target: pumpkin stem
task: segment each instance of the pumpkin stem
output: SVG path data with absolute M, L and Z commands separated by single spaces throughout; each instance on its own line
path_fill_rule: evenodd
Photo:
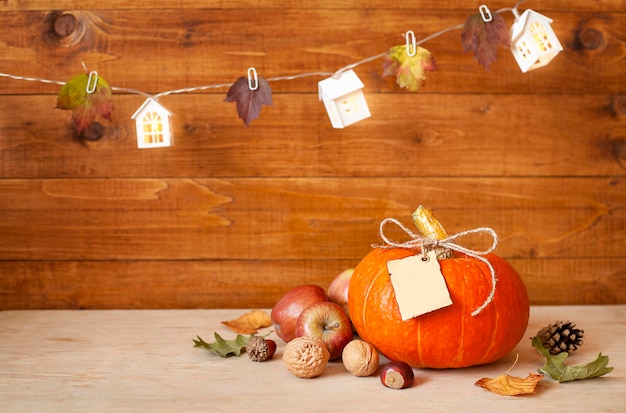
M 437 240 L 442 240 L 448 237 L 448 235 L 441 223 L 436 219 L 431 211 L 421 205 L 413 212 L 412 217 L 413 221 L 421 235 L 430 239 Z M 453 254 L 451 249 L 443 247 L 435 248 L 438 260 L 452 258 Z

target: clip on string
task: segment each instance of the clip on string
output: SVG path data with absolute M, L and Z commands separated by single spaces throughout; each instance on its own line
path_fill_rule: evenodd
M 90 71 L 86 87 L 86 91 L 89 95 L 90 94 L 94 93 L 96 89 L 98 81 L 98 73 L 95 71 Z
M 247 72 L 248 78 L 248 85 L 250 90 L 252 91 L 257 90 L 259 85 L 258 82 L 258 77 L 256 69 L 254 67 L 250 67 Z
M 487 6 L 483 4 L 479 7 L 479 11 L 482 18 L 484 22 L 491 22 L 493 19 L 491 12 Z
M 408 30 L 405 34 L 406 44 L 406 51 L 407 55 L 412 57 L 416 55 L 417 51 L 417 47 L 415 34 L 412 30 Z

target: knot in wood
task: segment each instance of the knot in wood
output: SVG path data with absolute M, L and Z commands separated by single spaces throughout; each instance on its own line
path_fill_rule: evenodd
M 596 29 L 589 27 L 584 27 L 578 34 L 578 38 L 581 44 L 585 49 L 592 50 L 596 50 L 602 48 L 606 45 L 606 40 L 602 32 Z
M 80 137 L 88 141 L 97 141 L 101 139 L 105 136 L 106 132 L 105 127 L 101 123 L 97 122 L 93 122 L 85 131 L 81 133 Z
M 626 95 L 617 95 L 612 97 L 611 108 L 612 113 L 616 116 L 622 116 L 626 114 Z
M 75 32 L 78 26 L 78 22 L 75 16 L 68 13 L 64 13 L 57 16 L 54 20 L 53 28 L 56 35 L 62 38 L 68 37 Z
M 51 12 L 46 19 L 46 38 L 51 44 L 69 47 L 78 44 L 84 39 L 87 29 L 87 23 L 85 19 L 85 14 L 80 12 L 75 13 L 65 12 Z

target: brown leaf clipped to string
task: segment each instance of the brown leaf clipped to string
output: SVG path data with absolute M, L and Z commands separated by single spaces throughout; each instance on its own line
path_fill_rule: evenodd
M 269 315 L 264 310 L 254 310 L 245 314 L 244 314 L 236 319 L 227 321 L 222 321 L 223 324 L 236 333 L 245 334 L 255 334 L 258 330 L 260 328 L 268 327 L 272 325 L 272 321 Z
M 383 76 L 396 76 L 396 84 L 402 88 L 405 88 L 412 92 L 416 92 L 426 79 L 425 72 L 430 71 L 435 72 L 437 68 L 435 61 L 430 52 L 426 49 L 416 45 L 415 55 L 411 56 L 407 53 L 407 48 L 405 45 L 393 46 L 383 59 Z
M 111 97 L 111 90 L 107 82 L 100 76 L 92 77 L 90 83 L 90 74 L 84 73 L 72 78 L 63 86 L 57 98 L 57 103 L 56 108 L 67 110 L 72 110 L 72 120 L 79 135 L 92 125 L 97 115 L 109 121 L 113 108 Z M 88 88 L 94 92 L 88 93 Z
M 464 25 L 461 36 L 464 52 L 473 51 L 477 62 L 489 71 L 491 63 L 497 62 L 497 50 L 499 46 L 510 47 L 510 35 L 504 19 L 499 13 L 493 13 L 491 21 L 485 22 L 480 13 L 476 13 L 469 16 Z
M 517 362 L 517 358 L 514 365 L 505 373 L 495 378 L 483 378 L 477 381 L 475 384 L 494 393 L 505 396 L 513 396 L 534 393 L 537 383 L 543 378 L 543 374 L 535 374 L 531 373 L 525 378 L 518 377 L 507 375 Z
M 267 81 L 261 77 L 258 78 L 257 87 L 254 91 L 249 86 L 248 77 L 241 76 L 230 88 L 224 101 L 227 102 L 236 102 L 236 106 L 239 117 L 243 120 L 246 127 L 255 119 L 259 117 L 262 105 L 272 105 L 272 91 Z

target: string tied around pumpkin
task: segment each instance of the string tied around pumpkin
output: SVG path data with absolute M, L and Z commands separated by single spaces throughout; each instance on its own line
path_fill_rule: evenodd
M 420 234 L 416 234 L 396 219 L 392 218 L 385 218 L 380 224 L 380 235 L 384 243 L 383 245 L 373 245 L 373 247 L 387 249 L 395 248 L 420 249 L 425 257 L 427 250 L 438 248 L 444 248 L 459 252 L 473 258 L 477 259 L 486 264 L 490 271 L 492 288 L 488 296 L 482 304 L 471 313 L 472 317 L 480 314 L 492 301 L 495 295 L 497 282 L 497 278 L 495 270 L 490 262 L 483 256 L 492 252 L 496 249 L 498 242 L 498 238 L 496 233 L 493 229 L 486 227 L 481 227 L 464 231 L 458 233 L 439 240 L 425 237 Z M 492 237 L 492 245 L 487 249 L 483 251 L 479 251 L 467 248 L 460 245 L 455 242 L 458 238 L 478 233 L 486 233 Z M 389 223 L 393 223 L 409 236 L 409 240 L 402 242 L 395 241 L 390 239 L 385 235 L 384 228 Z

